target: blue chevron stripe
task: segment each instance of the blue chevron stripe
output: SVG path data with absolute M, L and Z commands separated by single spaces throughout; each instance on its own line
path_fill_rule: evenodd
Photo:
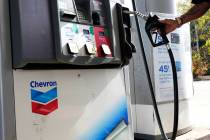
M 42 103 L 46 104 L 47 103 L 57 98 L 57 87 L 54 88 L 46 92 L 36 91 L 38 90 L 31 89 L 31 100 Z

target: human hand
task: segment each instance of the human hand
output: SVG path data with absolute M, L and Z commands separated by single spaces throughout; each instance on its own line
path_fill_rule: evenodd
M 177 21 L 172 19 L 166 19 L 164 20 L 160 20 L 161 23 L 165 24 L 165 33 L 167 34 L 173 31 L 177 28 L 179 27 L 179 25 Z

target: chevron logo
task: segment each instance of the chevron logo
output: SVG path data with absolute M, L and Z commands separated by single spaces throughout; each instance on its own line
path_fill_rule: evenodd
M 57 109 L 58 109 L 58 103 L 57 88 L 57 84 L 53 84 L 55 85 L 52 85 L 51 89 L 46 92 L 43 92 L 39 90 L 33 89 L 31 89 L 31 97 L 32 111 L 33 113 L 43 115 L 47 115 L 51 113 Z

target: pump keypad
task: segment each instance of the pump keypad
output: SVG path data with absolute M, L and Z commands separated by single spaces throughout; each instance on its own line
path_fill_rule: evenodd
M 95 55 L 96 46 L 95 41 L 94 32 L 91 32 L 91 28 L 93 28 L 92 26 L 79 24 L 74 23 L 70 23 L 62 22 L 61 25 L 61 41 L 63 53 L 65 55 L 71 55 L 68 53 L 66 53 L 66 47 L 65 49 L 66 44 L 75 44 L 77 45 L 73 45 L 71 48 L 77 55 L 78 56 L 84 56 Z M 70 42 L 72 43 L 69 43 Z M 77 48 L 79 49 L 76 49 Z

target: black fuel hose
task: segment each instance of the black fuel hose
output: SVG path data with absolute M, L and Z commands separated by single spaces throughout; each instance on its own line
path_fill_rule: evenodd
M 168 53 L 170 58 L 172 68 L 173 78 L 174 95 L 174 116 L 173 131 L 172 135 L 171 140 L 175 140 L 177 135 L 178 128 L 179 116 L 179 101 L 178 86 L 178 81 L 176 67 L 175 59 L 174 58 L 173 53 L 170 47 L 167 46 Z
M 168 140 L 168 138 L 163 128 L 162 122 L 160 116 L 157 103 L 156 98 L 154 91 L 148 65 L 144 48 L 144 46 L 141 34 L 141 30 L 139 24 L 138 18 L 136 14 L 135 17 L 135 19 L 137 27 L 138 37 L 139 37 L 140 45 L 142 53 L 143 60 L 145 67 L 147 77 L 149 85 L 151 95 L 154 109 L 155 111 L 156 117 L 161 134 L 163 140 Z M 173 130 L 171 140 L 175 140 L 177 135 L 178 125 L 179 107 L 179 102 L 178 89 L 178 85 L 177 76 L 175 60 L 171 49 L 167 45 L 167 48 L 171 63 L 173 76 L 174 96 L 174 115 Z M 132 0 L 133 6 L 133 10 L 136 11 L 137 9 L 136 10 L 135 0 Z

